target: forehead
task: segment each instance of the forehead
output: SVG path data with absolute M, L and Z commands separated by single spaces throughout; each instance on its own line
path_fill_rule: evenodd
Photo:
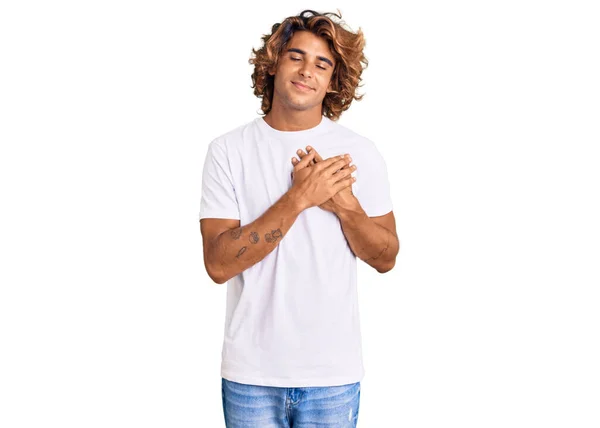
M 297 31 L 291 38 L 286 48 L 298 48 L 306 51 L 308 55 L 315 56 L 324 56 L 333 60 L 333 56 L 326 40 L 307 31 Z

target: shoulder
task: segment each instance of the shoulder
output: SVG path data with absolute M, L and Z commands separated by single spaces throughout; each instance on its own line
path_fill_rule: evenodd
M 256 118 L 243 124 L 230 129 L 214 138 L 209 145 L 209 150 L 215 150 L 227 153 L 233 146 L 241 144 L 244 140 L 246 134 L 256 126 Z
M 331 123 L 330 128 L 335 132 L 337 137 L 346 142 L 349 150 L 352 150 L 356 153 L 360 153 L 365 156 L 382 156 L 373 140 L 346 126 L 338 122 L 328 119 Z

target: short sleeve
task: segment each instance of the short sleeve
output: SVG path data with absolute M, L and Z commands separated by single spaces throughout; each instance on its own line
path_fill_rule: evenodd
M 233 179 L 225 149 L 217 140 L 213 140 L 209 145 L 205 159 L 202 175 L 202 192 L 200 204 L 199 219 L 209 218 L 240 219 L 239 207 L 235 191 Z
M 355 195 L 359 201 L 363 209 L 369 217 L 381 216 L 386 214 L 393 210 L 387 166 L 385 160 L 373 142 L 369 142 L 362 155 L 356 162 L 358 168 L 356 172 Z

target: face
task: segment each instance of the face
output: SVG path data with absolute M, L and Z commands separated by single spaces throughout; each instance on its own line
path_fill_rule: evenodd
M 270 72 L 271 75 L 275 74 L 273 104 L 279 103 L 286 107 L 298 110 L 321 109 L 322 102 L 327 92 L 332 90 L 331 81 L 335 65 L 335 61 L 326 40 L 307 31 L 297 31 L 283 50 L 280 56 L 275 73 Z M 298 84 L 303 84 L 309 88 L 303 88 Z

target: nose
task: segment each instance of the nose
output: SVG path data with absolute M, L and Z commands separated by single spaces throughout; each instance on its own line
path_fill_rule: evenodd
M 312 75 L 310 71 L 310 69 L 307 62 L 304 62 L 302 67 L 300 68 L 299 72 L 302 76 L 306 78 L 310 78 Z

